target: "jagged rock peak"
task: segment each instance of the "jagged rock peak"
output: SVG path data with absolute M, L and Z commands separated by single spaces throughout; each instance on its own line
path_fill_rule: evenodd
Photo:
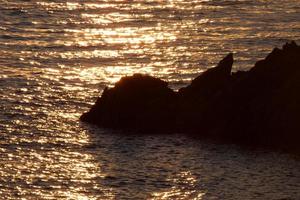
M 277 47 L 273 49 L 271 53 L 268 55 L 267 56 L 265 60 L 269 61 L 281 59 L 283 56 L 285 57 L 293 55 L 296 53 L 299 53 L 300 49 L 300 46 L 297 45 L 295 41 L 290 41 L 292 42 L 287 42 L 287 43 L 283 45 L 282 49 L 277 48 Z
M 222 59 L 218 64 L 216 67 L 209 69 L 201 74 L 192 81 L 192 85 L 195 84 L 200 84 L 200 82 L 207 81 L 212 81 L 212 79 L 222 80 L 224 78 L 228 78 L 231 74 L 232 67 L 233 63 L 233 55 L 234 54 L 230 53 Z M 206 80 L 209 79 L 211 80 Z
M 216 68 L 220 68 L 224 70 L 225 74 L 230 74 L 231 72 L 234 59 L 233 58 L 233 53 L 230 53 L 222 59 L 218 64 Z
M 292 50 L 300 47 L 295 43 L 297 42 L 293 41 L 289 42 L 291 43 L 287 42 L 284 46 L 283 44 L 283 50 Z

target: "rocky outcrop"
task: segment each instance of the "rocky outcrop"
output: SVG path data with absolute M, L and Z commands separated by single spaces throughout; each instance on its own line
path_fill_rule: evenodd
M 231 73 L 233 61 L 233 54 L 231 53 L 221 60 L 217 66 L 208 70 L 204 72 L 193 80 L 192 80 L 191 84 L 186 87 L 179 90 L 179 95 L 185 98 L 197 98 L 195 99 L 209 98 L 213 97 L 218 91 L 222 91 L 225 88 L 230 84 L 231 78 Z
M 124 77 L 118 82 L 116 84 L 114 88 L 106 88 L 101 96 L 89 112 L 85 113 L 80 117 L 82 121 L 93 123 L 103 127 L 128 129 L 151 130 L 159 130 L 168 128 L 174 120 L 174 115 L 170 114 L 173 112 L 172 105 L 176 100 L 176 93 L 168 87 L 168 83 L 159 79 L 146 75 L 136 74 L 129 77 Z
M 198 131 L 197 127 L 203 125 L 201 124 L 206 123 L 207 114 L 209 113 L 211 108 L 214 101 L 219 99 L 226 90 L 231 87 L 232 81 L 231 72 L 233 61 L 233 54 L 229 53 L 224 59 L 222 59 L 216 67 L 209 69 L 201 74 L 192 81 L 191 84 L 186 87 L 180 89 L 177 94 L 178 98 L 176 106 L 176 113 L 178 113 L 176 123 L 178 127 L 182 130 L 190 129 L 191 130 L 196 130 Z
M 218 111 L 223 110 L 223 112 L 215 112 L 219 116 L 218 121 L 226 119 L 223 127 L 219 127 L 218 133 L 222 130 L 222 138 L 228 138 L 253 144 L 274 145 L 280 144 L 284 148 L 299 148 L 300 140 L 300 128 L 299 124 L 300 120 L 300 48 L 294 41 L 285 45 L 280 49 L 275 48 L 264 60 L 258 61 L 250 71 L 236 77 L 238 79 L 232 86 L 229 91 L 222 98 L 225 103 L 221 106 L 215 106 L 213 110 Z
M 294 42 L 284 44 L 282 49 L 275 48 L 265 59 L 257 62 L 253 68 L 246 72 L 239 72 L 231 73 L 233 61 L 233 55 L 229 54 L 215 67 L 204 72 L 194 79 L 190 85 L 175 92 L 168 88 L 167 83 L 151 76 L 138 74 L 123 78 L 112 88 L 106 88 L 91 110 L 80 117 L 82 121 L 93 123 L 103 127 L 126 129 L 151 130 L 179 130 L 200 137 L 210 137 L 242 143 L 273 146 L 300 152 L 300 66 L 300 47 Z

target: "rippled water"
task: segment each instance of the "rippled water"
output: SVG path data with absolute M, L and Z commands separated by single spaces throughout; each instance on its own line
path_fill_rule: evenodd
M 285 41 L 294 40 L 300 43 L 300 1 L 296 0 L 196 0 L 198 1 L 176 0 L 161 1 L 155 0 L 105 0 L 101 1 L 77 0 L 62 1 L 30 0 L 0 0 L 0 7 L 0 163 L 0 198 L 11 199 L 207 199 L 300 199 L 300 158 L 285 154 L 263 151 L 250 151 L 229 145 L 218 145 L 208 142 L 195 141 L 180 135 L 170 136 L 164 135 L 146 136 L 124 135 L 78 122 L 78 117 L 91 106 L 105 85 L 111 85 L 122 76 L 138 72 L 149 73 L 169 81 L 172 88 L 176 89 L 186 84 L 200 72 L 214 65 L 228 52 L 234 52 L 236 60 L 234 70 L 247 69 L 253 65 L 256 60 L 263 57 L 275 46 L 281 46 Z

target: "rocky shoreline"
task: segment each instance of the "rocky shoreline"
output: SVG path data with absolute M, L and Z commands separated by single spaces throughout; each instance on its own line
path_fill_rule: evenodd
M 198 76 L 186 87 L 182 88 L 177 92 L 168 87 L 168 83 L 157 78 L 148 75 L 136 74 L 132 76 L 124 77 L 111 88 L 106 88 L 91 109 L 80 117 L 81 121 L 95 124 L 101 127 L 117 129 L 127 129 L 151 132 L 165 131 L 170 132 L 178 131 L 198 137 L 210 137 L 237 143 L 273 147 L 294 152 L 300 152 L 300 46 L 293 42 L 285 44 L 281 49 L 276 48 L 264 59 L 258 62 L 248 71 L 231 72 L 233 61 L 233 54 L 228 54 L 216 67 L 209 69 Z

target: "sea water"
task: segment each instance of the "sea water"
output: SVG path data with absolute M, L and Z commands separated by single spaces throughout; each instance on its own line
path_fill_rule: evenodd
M 266 56 L 275 46 L 279 47 L 289 40 L 300 42 L 300 0 L 294 0 L 134 0 L 57 0 L 53 1 L 39 0 L 0 0 L 0 199 L 295 199 L 300 199 L 300 159 L 292 155 L 264 150 L 249 150 L 235 145 L 218 144 L 208 141 L 198 141 L 179 134 L 171 135 L 150 135 L 142 136 L 103 129 L 79 122 L 79 116 L 88 110 L 100 94 L 105 86 L 111 86 L 123 76 L 139 73 L 147 73 L 167 81 L 174 90 L 186 85 L 201 72 L 216 65 L 226 54 L 233 51 L 235 59 L 233 70 L 247 70 L 258 60 Z

